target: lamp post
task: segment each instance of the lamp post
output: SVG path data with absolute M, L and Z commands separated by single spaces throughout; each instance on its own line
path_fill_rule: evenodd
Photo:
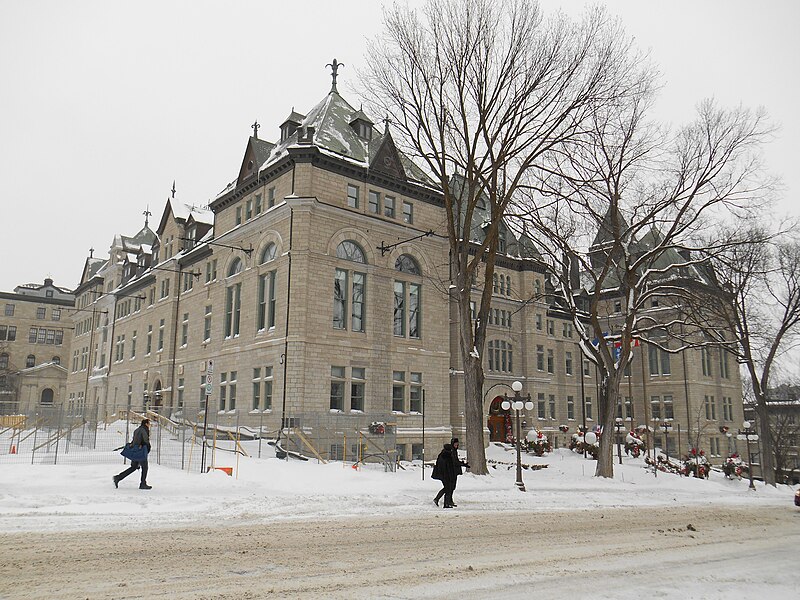
M 664 432 L 665 436 L 665 448 L 664 448 L 667 461 L 669 464 L 669 452 L 668 435 L 672 428 L 672 424 L 669 420 L 664 420 L 660 425 L 661 430 Z
M 520 411 L 524 408 L 530 411 L 534 408 L 529 392 L 524 398 L 520 393 L 522 389 L 522 383 L 518 381 L 514 381 L 511 386 L 514 393 L 514 397 L 510 398 L 504 394 L 504 399 L 501 405 L 504 410 L 514 409 L 516 418 L 516 452 L 517 456 L 516 473 L 516 485 L 520 491 L 526 491 L 522 477 L 521 464 L 521 440 L 520 417 Z
M 752 456 L 751 457 L 750 443 L 757 441 L 759 437 L 755 431 L 751 426 L 751 421 L 745 421 L 741 424 L 743 428 L 738 431 L 737 439 L 746 441 L 748 458 L 749 480 L 749 489 L 755 490 L 753 479 Z
M 625 425 L 623 420 L 620 416 L 615 419 L 615 427 L 617 439 L 618 455 L 618 460 L 620 465 L 623 464 L 621 453 L 621 433 Z

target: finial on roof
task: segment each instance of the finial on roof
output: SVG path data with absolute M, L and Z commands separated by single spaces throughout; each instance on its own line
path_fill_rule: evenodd
M 345 66 L 345 63 L 340 63 L 334 58 L 332 62 L 326 65 L 332 68 L 332 85 L 331 92 L 338 92 L 336 84 L 336 81 L 338 73 L 338 69 Z
M 92 246 L 89 250 L 90 256 L 89 258 L 93 258 L 93 255 L 94 249 Z
M 173 184 L 171 191 L 171 196 L 173 200 L 175 198 L 176 188 L 176 183 L 174 179 Z
M 383 120 L 385 126 L 385 130 L 384 135 L 389 134 L 389 127 L 392 121 L 391 120 L 389 116 L 387 115 Z
M 146 210 L 142 213 L 145 217 L 145 227 L 149 226 L 148 225 L 149 216 L 153 215 L 152 214 L 149 210 L 149 205 L 147 205 Z
M 261 127 L 256 120 L 251 126 L 251 127 L 254 131 L 254 133 L 253 137 L 257 139 L 258 139 L 258 129 Z

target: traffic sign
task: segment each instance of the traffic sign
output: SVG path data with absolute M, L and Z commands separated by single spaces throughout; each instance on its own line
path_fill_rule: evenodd
M 213 383 L 206 383 L 205 386 L 205 395 L 208 396 L 212 394 Z

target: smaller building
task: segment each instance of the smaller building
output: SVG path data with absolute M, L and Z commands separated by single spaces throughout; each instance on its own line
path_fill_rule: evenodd
M 32 413 L 40 406 L 52 406 L 65 398 L 67 370 L 60 366 L 71 346 L 72 330 L 68 322 L 68 313 L 74 308 L 75 300 L 71 290 L 54 285 L 52 279 L 47 278 L 43 284 L 25 284 L 16 287 L 13 292 L 0 292 L 0 303 L 2 307 L 0 314 L 0 414 Z
M 775 463 L 776 482 L 796 485 L 800 483 L 800 386 L 791 386 L 785 384 L 769 390 L 767 404 Z M 755 424 L 757 418 L 754 406 L 748 404 L 745 408 L 745 417 Z M 752 443 L 753 463 L 760 463 L 760 446 Z M 755 473 L 760 475 L 760 470 L 756 468 Z

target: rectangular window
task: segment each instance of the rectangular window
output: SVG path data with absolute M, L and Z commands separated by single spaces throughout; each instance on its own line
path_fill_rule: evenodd
M 535 325 L 536 329 L 541 331 L 543 327 L 543 319 L 541 314 L 536 314 L 535 317 Z
M 178 378 L 177 400 L 178 408 L 182 408 L 184 403 L 184 396 L 185 382 L 184 378 Z
M 660 400 L 659 396 L 651 396 L 651 419 L 655 421 L 661 419 L 661 407 Z
M 380 193 L 370 190 L 368 194 L 368 209 L 370 213 L 376 214 L 380 214 Z
M 733 421 L 733 413 L 732 398 L 728 397 L 723 397 L 723 420 L 728 421 Z
M 547 406 L 546 408 L 545 393 L 538 393 L 537 398 L 537 418 L 541 420 L 546 419 L 546 412 Z
M 13 304 L 6 304 L 5 307 L 5 316 L 14 316 L 15 309 L 15 305 Z
M 241 282 L 230 286 L 226 290 L 225 334 L 225 338 L 235 337 L 239 335 L 240 331 L 241 297 Z
M 353 185 L 348 184 L 347 189 L 347 205 L 352 208 L 359 208 L 359 188 Z
M 653 345 L 648 345 L 649 370 L 651 376 L 659 375 L 658 357 L 659 349 Z
M 274 328 L 275 324 L 275 311 L 276 301 L 275 290 L 276 272 L 272 271 L 259 277 L 258 300 L 258 330 Z
M 61 317 L 61 309 L 52 309 L 51 312 L 51 319 L 54 321 L 60 321 Z
M 711 367 L 710 354 L 708 348 L 701 348 L 701 354 L 702 374 L 705 376 L 711 376 Z
M 395 412 L 404 412 L 405 408 L 405 373 L 400 371 L 393 371 L 392 403 L 392 410 Z
M 351 388 L 350 409 L 356 411 L 364 411 L 365 381 L 365 369 L 353 367 L 351 374 Z
M 130 359 L 134 359 L 136 355 L 137 330 L 133 330 L 131 340 L 131 348 Z
M 194 277 L 192 272 L 187 272 L 183 274 L 184 281 L 183 282 L 183 291 L 186 292 L 192 290 L 193 286 Z
M 575 411 L 574 400 L 573 396 L 567 396 L 567 416 L 568 420 L 575 420 Z
M 550 394 L 549 397 L 549 417 L 552 421 L 556 419 L 556 404 L 555 395 Z
M 269 366 L 264 368 L 263 397 L 263 410 L 272 410 L 273 386 L 273 366 Z
M 164 342 L 165 320 L 161 318 L 159 326 L 158 343 L 158 351 L 162 351 L 164 346 Z
M 186 347 L 188 344 L 188 340 L 189 314 L 184 312 L 183 317 L 182 323 L 181 346 Z
M 9 326 L 8 329 L 8 336 L 7 340 L 10 341 L 15 341 L 16 339 L 17 326 Z M 60 332 L 63 337 L 63 331 L 60 331 Z M 56 343 L 61 343 L 60 341 Z
M 337 329 L 346 329 L 347 300 L 346 298 L 347 284 L 347 271 L 340 269 L 336 269 L 334 284 L 334 299 L 333 322 L 333 327 Z
M 410 392 L 409 396 L 410 404 L 410 412 L 422 413 L 422 373 L 410 372 Z
M 395 336 L 405 336 L 406 331 L 405 326 L 406 321 L 405 314 L 406 309 L 405 302 L 405 282 L 394 281 L 394 325 L 393 330 Z
M 663 398 L 664 418 L 670 420 L 674 419 L 674 415 L 673 398 L 671 395 L 664 395 Z
M 722 348 L 719 350 L 720 366 L 720 374 L 722 378 L 729 379 L 730 377 L 729 367 L 728 360 L 728 352 Z
M 204 341 L 209 341 L 211 338 L 212 309 L 211 305 L 205 307 L 204 328 Z
M 365 330 L 365 282 L 366 276 L 362 273 L 354 272 L 352 286 L 352 314 L 351 331 L 362 332 Z
M 38 309 L 37 307 L 36 318 L 39 319 L 45 319 L 46 317 L 46 308 L 44 307 L 39 307 Z
M 261 368 L 253 368 L 252 393 L 252 410 L 256 411 L 260 410 L 261 394 Z
M 420 330 L 421 320 L 420 308 L 421 302 L 421 287 L 419 284 L 409 283 L 409 290 L 408 309 L 409 317 L 408 316 L 409 325 L 408 330 L 410 338 L 420 338 L 421 334 Z
M 341 367 L 331 366 L 331 372 L 330 395 L 330 410 L 344 411 L 344 378 L 345 368 Z
M 590 372 L 590 362 L 588 359 L 584 359 L 583 362 L 583 375 L 588 377 L 591 373 Z
M 661 362 L 661 375 L 671 375 L 670 354 L 666 350 L 661 350 L 660 354 Z
M 547 332 L 549 336 L 554 336 L 554 321 L 548 318 L 547 323 Z
M 5 341 L 7 338 L 7 326 L 4 325 L 0 325 L 0 341 Z
M 384 216 L 391 218 L 395 218 L 395 198 L 390 196 L 384 196 Z
M 585 399 L 585 405 L 586 417 L 589 421 L 593 419 L 592 403 L 592 398 L 588 396 Z
M 228 410 L 231 411 L 235 410 L 236 406 L 237 392 L 237 371 L 230 371 L 230 378 L 228 386 L 229 390 Z
M 543 345 L 536 345 L 536 360 L 537 370 L 544 371 L 544 349 Z
M 573 367 L 572 352 L 565 352 L 565 371 L 567 375 L 573 375 Z
M 408 224 L 413 224 L 413 206 L 411 203 L 403 201 L 403 221 Z
M 223 371 L 220 375 L 219 396 L 219 411 L 224 411 L 226 406 L 227 394 L 227 373 Z
M 256 194 L 255 197 L 255 215 L 259 215 L 262 211 L 263 209 L 263 205 L 262 194 Z
M 29 333 L 29 343 L 34 344 L 32 343 L 36 343 L 38 331 L 38 328 L 34 327 L 31 327 Z
M 554 353 L 552 349 L 547 349 L 547 372 L 553 375 L 554 371 Z
M 249 220 L 252 218 L 253 214 L 253 200 L 249 198 L 246 202 L 245 209 L 245 220 Z
M 148 329 L 146 345 L 146 355 L 151 355 L 152 345 L 153 326 L 149 324 Z
M 272 187 L 268 189 L 268 208 L 270 208 L 274 206 L 276 201 L 275 198 L 276 198 L 275 191 L 275 187 Z
M 236 207 L 235 214 L 235 224 L 239 226 L 242 222 L 242 209 L 241 205 L 240 205 Z

